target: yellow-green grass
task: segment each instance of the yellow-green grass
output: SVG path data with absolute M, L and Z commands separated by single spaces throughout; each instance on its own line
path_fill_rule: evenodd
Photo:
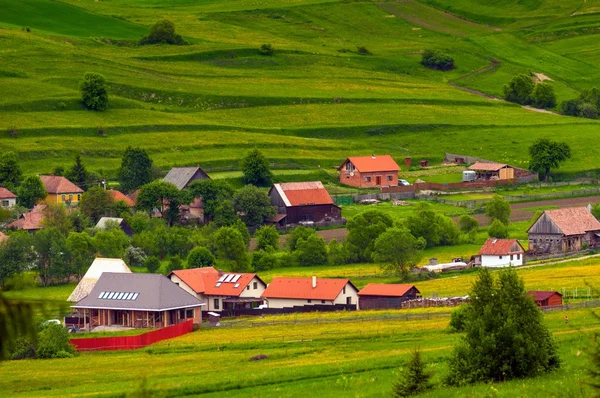
M 418 209 L 420 204 L 424 203 L 423 201 L 415 200 L 406 200 L 407 205 L 401 205 L 397 206 L 391 201 L 386 201 L 375 204 L 366 205 L 360 204 L 343 205 L 342 209 L 344 217 L 351 218 L 367 210 L 378 210 L 386 213 L 396 218 L 406 218 L 411 216 Z M 436 202 L 430 202 L 430 208 L 437 213 L 453 216 L 456 216 L 470 213 L 469 209 L 452 205 L 444 204 Z
M 434 381 L 438 386 L 447 369 L 446 358 L 461 335 L 446 332 L 448 317 L 413 320 L 394 320 L 309 324 L 289 324 L 251 328 L 225 328 L 205 329 L 171 340 L 159 343 L 145 350 L 123 352 L 84 353 L 73 359 L 12 361 L 2 364 L 3 377 L 0 381 L 1 390 L 12 396 L 71 396 L 109 394 L 120 394 L 134 390 L 146 379 L 146 387 L 157 393 L 172 395 L 292 397 L 318 392 L 318 396 L 338 396 L 342 393 L 349 396 L 374 397 L 389 394 L 398 369 L 416 346 L 420 347 L 434 375 Z M 589 393 L 588 387 L 582 384 L 588 360 L 582 353 L 585 346 L 589 344 L 589 334 L 600 327 L 600 322 L 588 309 L 544 314 L 545 321 L 557 340 L 560 355 L 563 360 L 562 368 L 555 373 L 528 380 L 494 384 L 481 384 L 460 388 L 437 388 L 426 395 L 434 397 L 482 396 L 493 389 L 503 396 L 523 395 L 540 398 L 558 390 L 562 394 Z M 263 353 L 269 357 L 261 361 L 249 361 L 250 357 Z M 323 314 L 329 320 L 334 320 L 340 314 Z M 563 317 L 569 315 L 569 324 L 565 325 Z

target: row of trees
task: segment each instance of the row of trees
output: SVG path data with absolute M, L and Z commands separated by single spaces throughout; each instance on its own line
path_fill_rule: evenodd
M 578 98 L 566 101 L 562 103 L 561 108 L 562 113 L 566 115 L 593 119 L 597 119 L 600 113 L 600 89 L 595 87 L 593 88 L 583 90 Z
M 518 103 L 522 105 L 531 105 L 537 108 L 541 108 L 546 109 L 556 107 L 556 97 L 553 85 L 547 82 L 542 82 L 535 84 L 531 76 L 525 74 L 515 75 L 510 82 L 503 87 L 504 97 L 506 101 Z

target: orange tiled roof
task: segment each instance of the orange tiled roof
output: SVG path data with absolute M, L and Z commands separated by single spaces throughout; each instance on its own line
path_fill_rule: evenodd
M 276 189 L 278 191 L 284 202 L 288 206 L 316 205 L 329 204 L 333 204 L 333 201 L 321 182 L 319 181 L 312 182 L 298 182 L 274 184 L 272 189 Z
M 17 198 L 17 196 L 13 193 L 7 189 L 3 187 L 0 187 L 0 199 L 10 199 Z
M 562 232 L 565 235 L 582 235 L 589 231 L 600 231 L 600 223 L 591 213 L 586 207 L 577 207 L 575 208 L 567 208 L 551 210 L 547 210 L 544 212 Z
M 480 250 L 478 254 L 481 255 L 505 255 L 515 253 L 525 253 L 523 248 L 516 239 L 503 239 L 489 238 L 484 244 Z
M 109 192 L 112 197 L 113 197 L 114 201 L 121 201 L 125 202 L 128 206 L 133 207 L 135 206 L 135 201 L 129 197 L 117 190 L 110 189 Z
M 199 268 L 172 271 L 177 276 L 193 290 L 197 293 L 201 293 L 208 296 L 231 296 L 236 297 L 240 295 L 251 281 L 257 275 L 248 273 L 220 273 L 212 267 Z
M 482 171 L 497 171 L 507 166 L 506 164 L 495 163 L 477 162 L 476 162 L 468 168 L 469 170 Z
M 386 155 L 376 156 L 372 156 L 352 157 L 348 157 L 342 164 L 338 169 L 340 169 L 348 160 L 352 163 L 359 172 L 393 171 L 399 171 L 400 168 L 390 155 Z
M 315 288 L 312 287 L 312 278 L 293 278 L 275 277 L 261 296 L 262 298 L 306 299 L 325 300 L 331 301 L 335 299 L 346 285 L 349 284 L 354 287 L 348 279 L 339 279 L 317 278 L 317 283 Z
M 84 191 L 66 178 L 61 176 L 43 175 L 40 178 L 45 187 L 47 193 L 52 194 L 64 194 L 83 193 Z
M 370 283 L 364 287 L 358 294 L 362 296 L 379 296 L 400 297 L 404 296 L 415 285 L 407 284 L 380 284 Z

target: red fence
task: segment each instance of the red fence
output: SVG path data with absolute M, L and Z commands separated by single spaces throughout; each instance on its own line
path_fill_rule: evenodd
M 70 339 L 70 343 L 79 351 L 117 350 L 128 350 L 140 348 L 153 344 L 160 341 L 177 337 L 193 331 L 193 320 L 190 319 L 184 322 L 139 335 L 133 336 L 127 336 L 107 337 Z

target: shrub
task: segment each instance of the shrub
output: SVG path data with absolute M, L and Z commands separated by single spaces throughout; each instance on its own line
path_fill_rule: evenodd
M 580 99 L 571 99 L 573 100 L 568 100 L 563 102 L 561 105 L 561 111 L 564 115 L 575 116 L 579 116 L 579 109 L 582 102 Z
M 328 261 L 326 245 L 322 237 L 316 235 L 312 235 L 305 239 L 301 239 L 297 241 L 295 255 L 299 265 L 304 266 L 325 265 Z
M 144 264 L 147 269 L 148 273 L 155 273 L 160 267 L 160 260 L 155 256 L 149 256 L 144 263 Z
M 459 222 L 460 230 L 465 233 L 469 233 L 470 231 L 475 230 L 479 227 L 478 221 L 474 217 L 467 215 L 463 215 L 459 218 Z
M 180 270 L 183 268 L 182 263 L 182 259 L 178 256 L 171 256 L 167 265 L 165 274 L 167 274 L 167 275 L 171 272 L 176 270 Z
M 279 264 L 277 256 L 275 251 L 271 249 L 266 250 L 261 250 L 257 251 L 252 254 L 252 268 L 256 271 L 265 271 L 271 269 L 277 268 Z
M 462 304 L 453 311 L 451 313 L 451 318 L 449 324 L 451 330 L 455 331 L 460 332 L 464 331 L 466 319 L 467 319 L 466 315 L 467 307 L 465 304 Z
M 508 233 L 508 228 L 507 226 L 497 219 L 495 219 L 491 225 L 488 232 L 489 237 L 503 239 L 508 238 L 509 234 Z
M 372 55 L 372 54 L 367 48 L 363 46 L 359 46 L 358 48 L 357 46 L 357 53 L 361 55 Z
M 139 45 L 159 44 L 180 45 L 188 44 L 180 35 L 175 33 L 175 27 L 174 23 L 170 21 L 165 19 L 157 22 L 151 27 L 148 35 L 139 40 Z
M 553 108 L 556 104 L 556 97 L 553 85 L 547 82 L 543 82 L 536 85 L 532 93 L 531 98 L 533 106 L 537 108 L 542 108 L 546 109 L 549 108 Z
M 191 250 L 187 258 L 187 268 L 195 268 L 206 267 L 211 266 L 215 264 L 215 258 L 208 248 L 199 246 Z
M 338 265 L 345 264 L 348 260 L 348 254 L 347 249 L 344 244 L 339 244 L 336 239 L 332 239 L 329 243 L 328 248 L 328 255 L 329 263 L 333 265 Z
M 36 354 L 37 357 L 46 359 L 51 358 L 65 358 L 72 357 L 75 351 L 73 347 L 69 342 L 69 335 L 67 330 L 64 326 L 57 324 L 48 324 L 43 327 L 39 334 L 38 339 Z
M 598 118 L 598 109 L 593 105 L 589 103 L 581 103 L 578 109 L 578 116 L 583 118 L 596 119 Z
M 106 80 L 103 75 L 96 73 L 89 72 L 84 75 L 84 79 L 80 83 L 80 88 L 83 104 L 89 109 L 97 111 L 103 111 L 107 109 L 109 101 Z
M 265 225 L 261 227 L 256 231 L 255 235 L 257 242 L 257 246 L 258 250 L 265 250 L 268 248 L 275 250 L 279 249 L 279 234 L 274 226 Z
M 487 216 L 495 220 L 500 220 L 503 224 L 507 225 L 512 211 L 509 203 L 500 196 L 495 194 L 494 197 L 486 203 L 486 207 L 485 212 Z
M 411 353 L 411 358 L 408 362 L 406 368 L 402 373 L 400 379 L 393 386 L 393 393 L 392 395 L 394 398 L 405 397 L 421 394 L 432 387 L 431 382 L 430 384 L 431 373 L 427 372 L 425 363 L 422 360 L 420 351 L 416 350 Z
M 431 69 L 440 70 L 450 70 L 455 68 L 454 61 L 452 57 L 437 50 L 426 50 L 422 56 L 421 64 Z
M 274 53 L 274 49 L 272 45 L 268 43 L 265 43 L 260 46 L 258 50 L 259 54 L 265 56 L 272 56 Z
M 525 105 L 531 103 L 531 96 L 535 85 L 533 81 L 529 75 L 521 74 L 514 77 L 508 84 L 503 87 L 504 97 L 506 101 L 520 103 L 518 104 Z

